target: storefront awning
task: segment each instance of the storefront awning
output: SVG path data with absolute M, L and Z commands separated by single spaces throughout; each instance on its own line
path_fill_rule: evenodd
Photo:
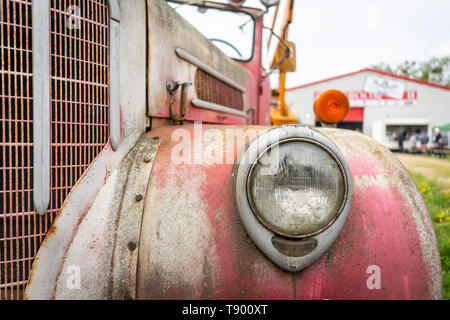
M 362 122 L 364 117 L 364 108 L 362 107 L 354 107 L 350 108 L 349 112 L 345 118 L 344 118 L 343 122 Z

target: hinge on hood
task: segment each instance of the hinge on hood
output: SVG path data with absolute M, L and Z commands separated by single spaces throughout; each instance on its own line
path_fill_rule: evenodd
M 187 112 L 187 94 L 188 90 L 186 89 L 193 83 L 189 82 L 183 82 L 180 81 L 176 82 L 168 82 L 166 86 L 170 94 L 169 106 L 171 118 L 174 125 L 178 125 L 183 124 L 184 118 Z M 175 95 L 176 91 L 181 85 L 180 108 L 180 113 L 178 114 L 174 109 L 174 104 L 176 100 Z

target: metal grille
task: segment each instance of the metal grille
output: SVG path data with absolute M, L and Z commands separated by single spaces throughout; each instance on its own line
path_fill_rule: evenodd
M 109 19 L 107 1 L 81 0 L 51 0 L 50 5 L 50 46 L 51 76 L 50 83 L 51 111 L 51 196 L 49 208 L 43 218 L 34 212 L 32 189 L 33 166 L 32 107 L 32 63 L 31 0 L 0 0 L 1 79 L 0 90 L 0 211 L 0 299 L 21 299 L 33 260 L 55 216 L 71 189 L 107 142 L 109 134 L 108 87 L 108 65 Z M 69 6 L 77 6 L 81 14 L 80 20 L 70 20 Z
M 32 140 L 32 78 L 31 1 L 24 1 L 0 0 L 0 39 L 1 47 L 0 51 L 1 65 L 0 73 L 1 79 L 0 98 L 0 162 L 0 202 L 1 206 L 0 223 L 0 299 L 21 299 L 33 258 L 49 223 L 47 217 L 43 218 L 33 214 L 32 193 Z
M 212 76 L 201 69 L 197 68 L 195 75 L 195 82 L 194 80 L 196 94 L 199 99 L 225 106 L 242 111 L 244 107 L 243 102 L 243 96 L 242 92 L 235 88 Z
M 50 91 L 51 115 L 51 198 L 50 213 L 56 213 L 71 189 L 97 155 L 106 144 L 109 136 L 108 87 L 108 10 L 107 1 L 79 0 L 52 0 L 50 14 L 50 47 L 51 55 L 50 59 L 51 71 Z M 70 20 L 66 9 L 73 5 L 77 6 L 82 17 L 76 21 Z

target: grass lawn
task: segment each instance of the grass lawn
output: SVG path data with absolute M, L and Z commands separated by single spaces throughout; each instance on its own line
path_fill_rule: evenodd
M 410 171 L 411 175 L 415 181 L 425 201 L 434 226 L 435 231 L 440 251 L 443 275 L 444 299 L 450 300 L 450 208 L 450 196 L 447 185 L 414 172 Z

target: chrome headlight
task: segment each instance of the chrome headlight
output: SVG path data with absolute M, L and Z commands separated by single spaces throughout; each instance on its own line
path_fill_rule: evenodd
M 342 165 L 333 153 L 326 147 L 308 139 L 293 138 L 271 146 L 263 152 L 252 166 L 247 181 L 247 194 L 251 208 L 256 217 L 268 228 L 274 232 L 287 237 L 306 237 L 320 232 L 330 225 L 337 217 L 344 202 L 345 197 L 346 181 Z M 274 152 L 278 153 L 275 157 L 271 156 Z
M 255 137 L 238 155 L 233 171 L 234 195 L 236 205 L 246 230 L 261 250 L 279 266 L 290 271 L 299 271 L 317 259 L 333 242 L 345 222 L 351 204 L 352 182 L 350 171 L 342 154 L 336 145 L 321 133 L 308 127 L 297 125 L 287 125 L 273 128 Z

